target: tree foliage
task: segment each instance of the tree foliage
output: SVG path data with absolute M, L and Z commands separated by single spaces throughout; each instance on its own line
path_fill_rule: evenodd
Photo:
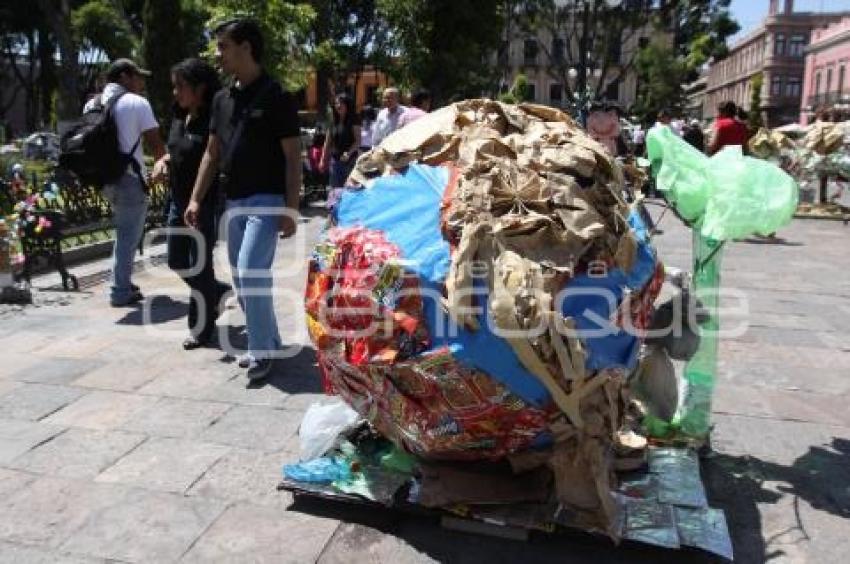
M 670 40 L 666 47 L 658 42 L 658 35 L 637 57 L 641 61 L 636 67 L 639 83 L 638 98 L 633 111 L 649 122 L 656 112 L 664 106 L 675 110 L 680 109 L 685 97 L 683 85 L 698 78 L 701 68 L 711 61 L 723 58 L 727 53 L 726 40 L 739 30 L 739 26 L 729 15 L 730 0 L 670 0 L 655 14 L 654 25 L 657 30 L 669 34 Z
M 117 9 L 116 5 L 108 0 L 91 0 L 73 10 L 71 20 L 74 38 L 83 51 L 101 51 L 107 59 L 111 60 L 121 57 L 131 57 L 138 47 L 139 42 L 123 13 Z
M 622 6 L 612 7 L 602 0 L 575 0 L 566 2 L 558 0 L 513 0 L 508 2 L 507 38 L 536 38 L 539 65 L 564 88 L 566 103 L 572 103 L 585 98 L 592 89 L 591 99 L 601 99 L 609 85 L 619 83 L 634 66 L 638 51 L 636 47 L 640 37 L 651 23 L 655 12 L 648 7 L 647 2 L 625 2 Z M 598 77 L 591 76 L 590 69 L 598 71 Z
M 385 66 L 390 37 L 388 24 L 379 12 L 377 0 L 311 0 L 311 4 L 316 13 L 310 32 L 310 60 L 317 74 L 319 108 L 325 108 L 329 93 L 328 84 L 333 85 L 333 91 L 345 90 L 349 80 L 353 79 L 355 89 L 362 72 L 368 66 Z
M 751 92 L 750 109 L 748 113 L 748 128 L 752 133 L 764 126 L 762 115 L 761 98 L 764 79 L 763 75 L 760 71 L 752 77 L 750 81 Z
M 504 21 L 504 3 L 488 0 L 378 0 L 379 11 L 389 26 L 394 49 L 388 53 L 387 71 L 405 87 L 422 86 L 428 88 L 438 104 L 458 98 L 479 96 L 495 83 L 498 73 L 489 59 L 501 43 Z
M 209 17 L 207 25 L 211 28 L 227 19 L 239 16 L 250 17 L 257 21 L 263 32 L 266 42 L 265 67 L 289 89 L 296 90 L 306 85 L 309 68 L 308 52 L 306 47 L 311 25 L 316 16 L 314 8 L 306 2 L 299 3 L 282 0 L 213 0 L 207 3 Z M 207 50 L 207 55 L 212 56 L 214 49 L 212 37 Z
M 688 75 L 687 65 L 681 58 L 676 56 L 675 48 L 670 42 L 660 38 L 656 38 L 640 51 L 636 60 L 636 69 L 640 78 L 637 100 L 631 112 L 640 118 L 642 122 L 651 122 L 661 109 L 667 109 L 675 112 L 681 109 L 684 103 L 684 94 L 682 83 Z

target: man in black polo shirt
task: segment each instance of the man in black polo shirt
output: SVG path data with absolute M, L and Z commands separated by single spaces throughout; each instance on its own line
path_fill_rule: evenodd
M 216 28 L 217 54 L 222 70 L 235 78 L 235 85 L 218 93 L 213 102 L 209 140 L 185 215 L 186 224 L 196 225 L 200 203 L 217 173 L 227 200 L 226 227 L 229 258 L 238 299 L 246 315 L 249 350 L 240 360 L 240 365 L 248 368 L 248 379 L 262 379 L 269 375 L 274 354 L 281 346 L 273 304 L 271 271 L 279 230 L 287 238 L 295 233 L 301 182 L 300 131 L 295 101 L 261 66 L 264 44 L 259 27 L 251 20 L 237 19 L 225 22 Z

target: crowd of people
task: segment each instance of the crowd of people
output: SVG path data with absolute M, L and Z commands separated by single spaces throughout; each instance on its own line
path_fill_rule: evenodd
M 263 67 L 264 39 L 255 21 L 240 18 L 226 21 L 215 28 L 216 53 L 221 72 L 232 78 L 232 86 L 223 88 L 217 69 L 199 58 L 186 59 L 170 69 L 175 108 L 165 143 L 160 136 L 160 125 L 144 92 L 146 78 L 152 74 L 129 59 L 118 59 L 110 65 L 101 91 L 84 106 L 83 114 L 98 108 L 108 108 L 117 129 L 118 151 L 128 158 L 126 172 L 103 187 L 103 193 L 112 205 L 116 230 L 109 300 L 114 307 L 133 306 L 144 299 L 141 289 L 132 282 L 134 253 L 143 232 L 150 182 L 168 181 L 170 201 L 166 224 L 168 265 L 182 278 L 190 291 L 188 322 L 189 334 L 182 344 L 186 351 L 213 344 L 225 298 L 233 291 L 246 318 L 247 351 L 237 360 L 251 381 L 266 378 L 272 370 L 273 360 L 282 346 L 274 311 L 271 269 L 279 236 L 290 237 L 296 232 L 303 172 L 339 192 L 360 155 L 395 131 L 430 111 L 431 95 L 424 89 L 413 94 L 410 107 L 402 105 L 399 89 L 385 88 L 380 111 L 366 105 L 359 113 L 352 98 L 344 92 L 334 96 L 332 118 L 325 131 L 316 131 L 306 152 L 306 170 L 302 169 L 301 132 L 295 99 Z M 220 231 L 226 234 L 227 255 L 232 274 L 232 286 L 216 278 L 212 252 Z M 152 171 L 146 170 L 143 148 L 156 159 Z
M 142 95 L 149 72 L 128 59 L 118 59 L 109 66 L 103 91 L 89 102 L 83 112 L 108 105 L 117 130 L 119 152 L 128 156 L 129 164 L 121 177 L 103 186 L 103 193 L 112 205 L 117 233 L 112 256 L 111 304 L 116 307 L 134 305 L 144 299 L 140 288 L 132 282 L 133 255 L 141 237 L 145 219 L 148 183 L 167 180 L 170 192 L 167 237 L 168 264 L 190 288 L 189 334 L 182 346 L 188 350 L 209 344 L 216 336 L 216 323 L 226 296 L 233 290 L 246 317 L 248 348 L 238 361 L 252 381 L 269 376 L 274 355 L 282 347 L 272 300 L 272 267 L 279 234 L 286 238 L 295 234 L 302 178 L 300 130 L 296 101 L 263 69 L 264 40 L 257 24 L 244 18 L 225 21 L 214 30 L 220 71 L 233 78 L 233 87 L 222 88 L 217 70 L 196 57 L 180 62 L 171 69 L 175 112 L 164 144 L 160 136 L 160 126 L 147 99 Z M 220 214 L 224 227 L 233 286 L 217 280 L 211 257 L 218 233 L 216 222 Z M 356 150 L 360 142 L 339 134 L 339 143 L 350 141 L 332 158 L 344 162 L 343 153 Z M 141 145 L 156 159 L 152 171 L 146 171 Z M 345 124 L 345 110 L 338 110 Z

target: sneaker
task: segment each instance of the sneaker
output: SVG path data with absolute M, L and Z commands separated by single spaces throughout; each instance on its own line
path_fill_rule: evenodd
M 250 367 L 247 372 L 247 376 L 250 381 L 258 381 L 266 378 L 272 373 L 273 363 L 272 359 L 261 359 L 255 361 Z
M 237 357 L 237 365 L 241 368 L 250 368 L 256 361 L 253 356 L 249 353 L 245 353 Z

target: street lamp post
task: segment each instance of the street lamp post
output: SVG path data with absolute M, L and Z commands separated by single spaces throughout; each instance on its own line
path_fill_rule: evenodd
M 571 67 L 568 71 L 569 78 L 576 81 L 576 86 L 573 90 L 574 106 L 579 121 L 584 128 L 586 124 L 587 111 L 594 97 L 594 92 L 589 86 L 588 78 L 591 73 L 598 81 L 601 77 L 601 68 L 598 67 L 591 69 L 590 58 L 590 50 L 592 46 L 588 44 L 590 21 L 591 2 L 596 3 L 604 3 L 607 8 L 612 9 L 621 6 L 622 0 L 581 0 L 582 22 L 579 51 L 578 67 Z M 577 6 L 578 2 L 574 0 L 555 0 L 555 5 L 559 8 L 564 8 L 571 4 Z

